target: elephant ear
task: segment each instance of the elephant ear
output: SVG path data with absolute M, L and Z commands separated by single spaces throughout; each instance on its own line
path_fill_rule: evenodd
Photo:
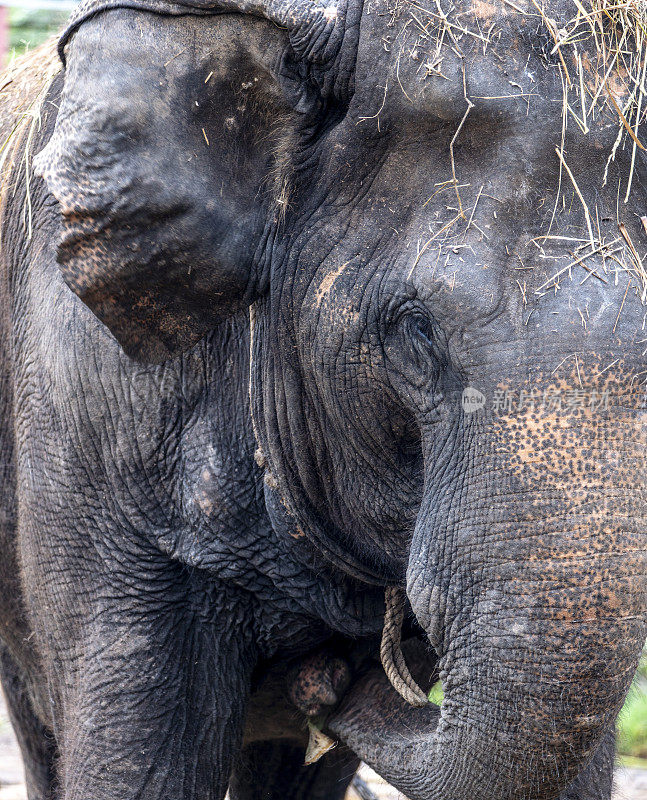
M 254 301 L 262 284 L 262 259 L 285 204 L 292 154 L 304 114 L 320 113 L 330 98 L 340 98 L 349 91 L 353 54 L 346 33 L 346 7 L 326 7 L 310 0 L 284 3 L 279 0 L 195 0 L 192 4 L 162 0 L 87 0 L 76 11 L 62 37 L 59 49 L 67 71 L 54 133 L 34 164 L 58 202 L 62 217 L 57 256 L 65 281 L 105 324 L 132 358 L 158 362 L 194 344 L 210 327 Z

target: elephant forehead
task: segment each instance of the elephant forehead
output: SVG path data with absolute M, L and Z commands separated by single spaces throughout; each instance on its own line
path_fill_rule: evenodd
M 466 94 L 478 105 L 489 110 L 526 112 L 525 103 L 510 104 L 516 98 L 562 100 L 561 68 L 568 73 L 567 83 L 580 73 L 585 90 L 594 95 L 606 70 L 600 65 L 613 48 L 613 43 L 595 35 L 587 21 L 600 20 L 602 4 L 587 0 L 585 7 L 570 0 L 554 0 L 538 3 L 533 0 L 461 0 L 455 3 L 432 0 L 413 2 L 394 2 L 390 0 L 369 0 L 364 7 L 355 82 L 362 92 L 371 93 L 375 107 L 365 113 L 366 120 L 388 118 L 391 107 L 413 115 L 430 113 L 441 120 L 460 119 L 465 110 Z M 628 90 L 619 74 L 622 70 L 610 69 L 606 80 L 613 93 L 624 97 Z

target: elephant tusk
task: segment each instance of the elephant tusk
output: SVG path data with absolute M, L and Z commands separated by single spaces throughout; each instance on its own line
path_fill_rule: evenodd
M 329 737 L 325 734 L 309 720 L 308 722 L 309 740 L 305 756 L 304 765 L 310 765 L 315 763 L 324 755 L 336 746 L 337 742 Z
M 399 587 L 387 587 L 385 591 L 385 611 L 384 624 L 380 652 L 381 662 L 387 677 L 393 687 L 406 702 L 415 707 L 423 707 L 429 704 L 428 698 L 412 677 L 403 655 L 401 647 L 401 631 L 403 622 L 406 597 L 404 591 Z

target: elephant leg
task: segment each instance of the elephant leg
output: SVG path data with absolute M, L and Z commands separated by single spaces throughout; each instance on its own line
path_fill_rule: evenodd
M 242 730 L 251 679 L 257 658 L 252 614 L 247 599 L 224 586 L 216 586 L 198 572 L 191 574 L 169 565 L 156 575 L 149 562 L 148 572 L 131 570 L 132 587 L 119 586 L 102 608 L 93 602 L 76 603 L 73 638 L 67 617 L 65 634 L 50 655 L 47 666 L 55 711 L 55 734 L 60 757 L 57 763 L 58 800 L 223 800 L 235 756 L 241 746 Z
M 12 725 L 20 747 L 24 766 L 26 787 L 29 800 L 51 800 L 55 795 L 55 770 L 56 750 L 52 733 L 43 725 L 34 712 L 26 681 L 15 661 L 4 647 L 0 645 L 0 676 Z
M 359 764 L 359 759 L 342 744 L 308 767 L 303 765 L 305 749 L 303 745 L 284 740 L 256 742 L 245 747 L 238 760 L 230 782 L 230 800 L 342 800 Z
M 559 800 L 611 800 L 615 757 L 615 727 L 612 727 L 604 738 L 594 756 L 587 766 L 569 787 L 560 796 Z

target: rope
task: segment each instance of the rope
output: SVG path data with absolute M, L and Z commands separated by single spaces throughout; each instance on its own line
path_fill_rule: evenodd
M 401 633 L 404 616 L 406 597 L 404 590 L 399 587 L 387 587 L 385 591 L 385 612 L 383 633 L 380 649 L 380 658 L 387 677 L 393 687 L 407 703 L 418 708 L 428 705 L 428 698 L 412 677 L 403 655 L 401 647 Z

